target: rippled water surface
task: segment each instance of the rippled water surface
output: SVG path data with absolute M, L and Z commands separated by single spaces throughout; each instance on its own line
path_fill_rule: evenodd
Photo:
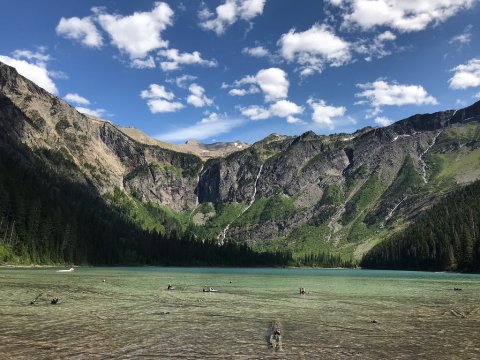
M 138 358 L 171 359 L 184 358 L 285 359 L 480 359 L 480 275 L 351 270 L 165 268 L 77 268 L 71 273 L 58 273 L 53 269 L 0 269 L 0 359 L 74 358 L 79 359 Z M 281 326 L 283 348 L 280 352 L 270 349 L 267 340 L 272 321 L 277 321 Z M 214 287 L 219 292 L 203 293 L 203 287 Z M 60 298 L 60 305 L 50 305 L 52 297 Z M 303 286 L 309 293 L 303 296 L 297 292 Z M 169 283 L 177 288 L 173 291 L 166 290 Z M 42 293 L 34 305 L 29 302 Z

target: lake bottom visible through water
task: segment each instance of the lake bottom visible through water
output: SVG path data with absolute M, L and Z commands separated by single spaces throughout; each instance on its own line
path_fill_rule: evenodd
M 60 273 L 51 268 L 31 269 L 0 269 L 0 359 L 118 359 L 150 358 L 155 359 L 366 359 L 480 359 L 480 275 L 358 270 L 184 268 L 79 268 L 70 273 Z M 278 324 L 281 335 L 281 349 L 277 350 L 268 345 L 273 322 Z M 59 297 L 59 305 L 50 305 L 53 297 Z M 202 292 L 211 287 L 218 292 Z M 305 288 L 306 294 L 299 294 L 300 287 Z M 166 290 L 170 283 L 176 290 Z M 37 302 L 29 303 L 38 296 Z

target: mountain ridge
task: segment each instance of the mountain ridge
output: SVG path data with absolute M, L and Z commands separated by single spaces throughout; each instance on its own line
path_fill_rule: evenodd
M 271 135 L 243 149 L 219 157 L 205 158 L 159 145 L 147 139 L 142 142 L 111 123 L 98 120 L 77 112 L 72 106 L 48 93 L 17 73 L 13 68 L 0 64 L 0 126 L 8 137 L 29 147 L 54 168 L 61 159 L 70 161 L 76 166 L 65 170 L 70 177 L 95 188 L 103 197 L 117 190 L 144 203 L 167 207 L 184 217 L 201 238 L 219 238 L 222 233 L 228 241 L 246 243 L 258 250 L 287 249 L 300 256 L 313 251 L 325 250 L 345 257 L 360 256 L 371 247 L 400 229 L 447 193 L 480 178 L 479 144 L 480 140 L 480 101 L 463 109 L 415 115 L 383 128 L 366 127 L 351 134 L 318 135 L 311 131 L 298 136 Z

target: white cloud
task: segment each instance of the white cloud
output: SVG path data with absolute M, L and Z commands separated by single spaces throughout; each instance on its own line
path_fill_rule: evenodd
M 102 36 L 97 28 L 94 23 L 91 17 L 78 18 L 80 17 L 64 18 L 62 17 L 59 23 L 56 28 L 56 33 L 61 36 L 71 39 L 79 41 L 86 46 L 96 48 L 100 48 L 103 44 L 103 40 Z
M 221 116 L 215 113 L 211 113 L 207 118 L 205 118 L 193 125 L 185 128 L 162 134 L 157 135 L 154 137 L 160 140 L 176 142 L 191 139 L 203 140 L 211 137 L 230 132 L 233 129 L 242 125 L 243 121 L 240 119 L 229 119 L 223 116 Z
M 249 55 L 253 57 L 261 58 L 262 57 L 267 57 L 271 56 L 269 51 L 262 46 L 255 46 L 257 47 L 249 48 L 247 47 L 242 50 L 242 53 Z
M 218 35 L 225 33 L 226 29 L 240 19 L 246 21 L 250 21 L 257 16 L 262 14 L 265 3 L 266 0 L 225 0 L 225 2 L 217 7 L 214 14 L 208 10 L 205 6 L 199 11 L 200 27 L 205 30 L 209 30 L 213 31 Z
M 364 98 L 364 100 L 360 100 L 355 104 L 363 104 L 368 103 L 373 108 L 369 111 L 371 116 L 378 115 L 382 110 L 382 106 L 423 105 L 434 105 L 438 103 L 434 97 L 428 94 L 426 90 L 421 85 L 403 85 L 395 83 L 388 83 L 382 79 L 378 79 L 372 83 L 358 84 L 357 85 L 362 91 L 354 95 L 359 98 Z
M 33 52 L 29 50 L 15 50 L 12 54 L 13 57 L 17 59 L 24 58 L 35 61 L 38 63 L 45 63 L 51 60 L 51 56 L 47 54 L 46 54 L 42 51 Z
M 451 38 L 449 41 L 450 44 L 457 43 L 461 45 L 469 45 L 472 39 L 472 25 L 468 25 L 461 34 L 459 34 Z
M 307 101 L 313 111 L 312 116 L 312 120 L 316 123 L 321 125 L 326 126 L 331 129 L 335 128 L 337 119 L 345 117 L 346 109 L 344 106 L 337 107 L 329 105 L 323 100 L 316 101 L 310 97 Z
M 148 99 L 147 104 L 149 108 L 152 113 L 173 112 L 177 111 L 185 107 L 181 102 L 174 101 L 175 95 L 171 92 L 165 89 L 164 85 L 151 84 L 148 90 L 144 90 L 140 93 L 140 97 L 144 99 Z
M 32 81 L 36 84 L 52 94 L 57 94 L 58 90 L 55 84 L 51 78 L 50 72 L 48 71 L 44 62 L 31 63 L 26 61 L 27 60 L 18 59 L 7 56 L 0 55 L 0 61 L 6 64 L 15 68 L 18 72 L 18 73 Z
M 450 88 L 455 89 L 465 89 L 471 87 L 476 87 L 480 86 L 480 59 L 474 58 L 470 60 L 465 64 L 461 64 L 451 70 L 454 71 L 454 76 L 449 79 L 449 84 Z
M 229 95 L 234 96 L 244 96 L 248 94 L 252 94 L 259 93 L 260 91 L 257 87 L 253 86 L 248 87 L 250 88 L 244 89 L 239 89 L 235 88 L 230 90 L 229 93 Z
M 290 101 L 286 100 L 280 100 L 272 104 L 271 104 L 269 108 L 265 108 L 257 105 L 253 105 L 245 108 L 239 108 L 242 115 L 246 116 L 252 120 L 264 120 L 273 117 L 277 117 L 286 118 L 289 123 L 298 123 L 302 121 L 293 115 L 303 114 L 304 108 Z
M 84 114 L 100 118 L 106 115 L 107 115 L 107 111 L 104 109 L 91 109 L 83 107 L 76 107 L 76 110 Z
M 423 30 L 431 24 L 436 24 L 444 21 L 458 12 L 462 10 L 470 8 L 475 4 L 476 0 L 431 0 L 417 1 L 395 0 L 330 0 L 330 3 L 340 7 L 345 27 L 359 27 L 363 30 L 369 30 L 381 26 L 386 26 L 402 32 L 410 32 Z
M 113 15 L 104 13 L 102 9 L 96 8 L 97 16 L 97 20 L 105 31 L 111 36 L 112 42 L 118 49 L 127 53 L 131 59 L 143 58 L 152 50 L 168 47 L 168 42 L 161 38 L 161 34 L 172 22 L 174 13 L 168 4 L 161 2 L 157 2 L 151 12 L 136 12 L 129 16 Z
M 159 98 L 163 99 L 170 100 L 174 99 L 175 95 L 171 92 L 167 90 L 166 89 L 163 85 L 153 84 L 149 85 L 149 90 L 143 90 L 140 95 L 142 99 L 152 99 Z
M 252 120 L 263 120 L 267 119 L 271 117 L 269 110 L 263 107 L 257 105 L 253 105 L 245 108 L 240 108 L 242 115 L 246 116 Z
M 282 99 L 288 97 L 289 82 L 287 77 L 287 73 L 281 69 L 277 68 L 271 68 L 267 69 L 263 69 L 258 72 L 256 76 L 256 82 L 265 95 L 265 101 L 274 101 L 278 99 Z
M 270 113 L 274 116 L 283 117 L 287 117 L 289 116 L 303 113 L 304 110 L 303 107 L 299 106 L 292 102 L 287 100 L 281 100 L 274 103 L 272 104 L 270 108 Z
M 377 38 L 378 40 L 383 42 L 386 41 L 392 41 L 396 40 L 396 35 L 394 34 L 390 31 L 385 31 L 377 36 Z
M 201 86 L 195 83 L 193 83 L 189 86 L 189 90 L 191 94 L 187 97 L 187 103 L 188 103 L 196 107 L 200 107 L 209 106 L 213 104 L 213 100 L 207 97 L 204 93 L 205 93 L 205 89 Z
M 262 14 L 266 0 L 241 0 L 236 2 L 238 3 L 239 17 L 243 20 L 250 20 L 257 16 Z
M 478 93 L 476 93 L 473 97 L 477 99 L 480 99 L 480 92 Z
M 66 101 L 80 105 L 89 105 L 90 103 L 90 101 L 84 97 L 83 97 L 76 93 L 68 93 L 64 98 Z
M 277 68 L 270 68 L 266 69 L 262 69 L 254 76 L 249 75 L 239 80 L 235 81 L 232 85 L 222 84 L 223 89 L 233 87 L 234 89 L 230 90 L 229 94 L 233 96 L 243 96 L 247 94 L 252 94 L 258 92 L 258 87 L 264 93 L 265 101 L 275 101 L 281 99 L 287 98 L 288 94 L 289 84 L 287 73 L 281 69 Z M 239 87 L 249 85 L 248 89 L 239 89 Z
M 170 78 L 165 81 L 169 83 L 174 83 L 180 88 L 186 88 L 188 83 L 196 80 L 197 78 L 197 76 L 195 76 L 186 74 L 175 78 Z
M 350 43 L 335 35 L 328 26 L 316 24 L 309 29 L 303 32 L 297 32 L 293 28 L 287 33 L 282 35 L 278 42 L 282 56 L 289 62 L 295 61 L 301 67 L 299 68 L 301 76 L 307 76 L 317 72 L 321 72 L 326 65 L 337 67 L 345 64 L 350 61 L 351 57 Z
M 131 67 L 139 69 L 146 69 L 155 68 L 155 64 L 154 60 L 152 56 L 150 56 L 143 59 L 133 59 L 130 64 Z
M 179 50 L 175 49 L 169 49 L 165 50 L 161 50 L 157 53 L 168 60 L 161 62 L 160 65 L 163 71 L 171 71 L 179 69 L 181 65 L 190 65 L 194 64 L 203 66 L 208 67 L 215 67 L 219 64 L 214 60 L 208 60 L 202 59 L 200 52 L 196 51 L 189 53 L 179 53 Z
M 175 101 L 171 102 L 166 100 L 160 99 L 152 99 L 147 101 L 147 103 L 151 112 L 153 113 L 174 112 L 175 112 L 183 108 L 185 107 L 182 103 Z
M 365 60 L 367 61 L 371 61 L 374 59 L 382 58 L 391 54 L 392 52 L 390 48 L 394 47 L 393 41 L 396 40 L 396 35 L 390 31 L 386 31 L 381 33 L 371 40 L 361 40 L 355 43 L 355 52 L 360 53 L 358 54 L 366 55 Z
M 375 123 L 379 125 L 384 127 L 389 125 L 392 124 L 392 121 L 386 117 L 382 116 L 383 117 L 377 117 L 374 119 Z

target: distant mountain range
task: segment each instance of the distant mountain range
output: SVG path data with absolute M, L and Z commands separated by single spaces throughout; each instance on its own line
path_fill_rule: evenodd
M 449 110 L 432 114 L 416 115 L 382 128 L 364 128 L 352 134 L 317 135 L 311 131 L 298 136 L 271 135 L 252 145 L 240 142 L 204 145 L 192 140 L 182 145 L 172 145 L 151 138 L 137 129 L 121 127 L 80 113 L 66 102 L 48 93 L 17 73 L 15 69 L 0 63 L 0 150 L 11 148 L 10 143 L 20 144 L 35 153 L 42 165 L 73 182 L 87 186 L 105 200 L 110 207 L 120 209 L 133 222 L 146 229 L 162 229 L 172 219 L 194 232 L 197 237 L 248 244 L 254 250 L 289 250 L 298 258 L 314 253 L 327 252 L 345 259 L 360 258 L 376 244 L 401 231 L 420 214 L 451 192 L 480 179 L 480 102 L 459 110 Z M 154 215 L 159 208 L 168 216 L 159 218 Z M 138 206 L 144 209 L 140 217 Z

